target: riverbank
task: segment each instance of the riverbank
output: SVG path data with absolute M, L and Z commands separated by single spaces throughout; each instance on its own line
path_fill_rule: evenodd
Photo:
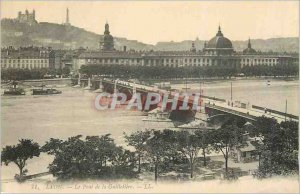
M 225 77 L 227 78 L 221 77 L 211 77 L 191 78 L 178 78 L 158 79 L 141 79 L 138 81 L 150 83 L 152 84 L 158 82 L 169 82 L 173 84 L 182 83 L 183 81 L 192 82 L 200 82 L 198 81 L 205 82 L 212 82 L 228 80 L 233 80 L 231 81 L 238 80 L 247 80 L 251 81 L 258 80 L 275 80 L 292 81 L 299 80 L 298 76 L 279 77 L 269 76 L 262 76 L 260 77 L 254 76 L 250 77 Z M 77 78 L 54 78 L 52 79 L 38 79 L 24 80 L 20 80 L 18 81 L 22 83 L 33 84 L 37 83 L 52 84 L 65 84 L 70 85 L 72 81 L 72 79 L 79 79 Z M 5 84 L 11 81 L 1 80 L 1 84 Z
M 299 77 L 291 76 L 293 77 L 283 77 L 265 76 L 258 77 L 252 76 L 254 77 L 237 77 L 225 78 L 215 77 L 207 78 L 209 77 L 203 78 L 190 78 L 166 79 L 152 79 L 140 80 L 147 83 L 152 84 L 159 82 L 169 82 L 172 84 L 179 84 L 185 82 L 189 83 L 196 82 L 211 82 L 230 81 L 246 80 L 251 81 L 272 80 L 291 81 L 299 81 Z

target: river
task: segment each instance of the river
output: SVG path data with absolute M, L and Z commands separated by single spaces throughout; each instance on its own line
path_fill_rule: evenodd
M 30 96 L 32 95 L 10 97 L 2 96 L 1 108 L 2 112 L 1 119 L 1 137 L 2 147 L 15 144 L 22 138 L 27 138 L 32 139 L 42 145 L 51 138 L 58 138 L 63 139 L 80 134 L 84 136 L 90 135 L 101 135 L 111 133 L 117 144 L 124 145 L 123 132 L 130 133 L 137 130 L 141 130 L 150 126 L 142 120 L 144 117 L 141 112 L 125 110 L 112 110 L 100 111 L 95 109 L 94 104 L 95 94 L 89 91 L 77 88 L 64 87 L 60 89 L 64 92 L 60 95 L 44 96 Z M 233 100 L 239 100 L 281 111 L 285 111 L 285 101 L 288 100 L 288 113 L 298 115 L 299 109 L 298 99 L 299 87 L 298 81 L 286 81 L 272 80 L 268 86 L 266 80 L 237 80 L 232 82 Z M 221 98 L 230 99 L 230 81 L 217 81 L 213 82 L 205 82 L 202 86 L 204 95 L 213 96 Z M 39 158 L 35 158 L 29 161 L 27 167 L 30 174 L 47 171 L 47 165 L 51 162 L 52 158 L 42 154 Z M 11 178 L 19 171 L 14 164 L 7 167 L 3 166 L 1 172 L 3 178 Z M 199 91 L 200 83 L 193 83 L 188 85 L 193 91 Z M 182 89 L 186 85 L 182 84 L 174 84 L 172 88 Z

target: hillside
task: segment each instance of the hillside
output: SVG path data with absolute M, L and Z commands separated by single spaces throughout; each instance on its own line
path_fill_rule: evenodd
M 9 19 L 2 19 L 1 22 L 1 46 L 13 46 L 15 47 L 32 45 L 41 46 L 50 46 L 56 49 L 66 49 L 70 48 L 87 47 L 94 49 L 99 48 L 99 41 L 102 36 L 95 33 L 89 32 L 81 28 L 76 27 L 72 26 L 67 26 L 59 24 L 41 22 L 35 25 L 30 26 L 26 24 L 17 22 L 17 21 Z M 115 44 L 117 49 L 121 49 L 125 45 L 129 48 L 137 48 L 150 49 L 146 44 L 135 41 L 130 41 L 124 38 L 115 38 Z
M 31 26 L 16 21 L 11 19 L 1 19 L 1 46 L 13 46 L 15 47 L 32 45 L 41 46 L 50 46 L 56 49 L 65 49 L 83 47 L 88 47 L 91 49 L 97 49 L 99 46 L 99 41 L 102 35 L 87 31 L 77 27 L 51 23 L 41 22 L 35 25 Z M 187 40 L 180 42 L 159 42 L 155 45 L 144 44 L 135 40 L 129 40 L 125 38 L 121 38 L 115 37 L 115 45 L 116 49 L 122 49 L 122 47 L 126 45 L 128 49 L 143 50 L 174 50 L 178 51 L 183 50 L 189 50 L 193 41 L 191 40 Z M 264 39 L 255 39 L 251 40 L 252 46 L 255 50 L 281 52 L 298 52 L 299 48 L 299 37 L 291 37 L 289 38 L 275 38 L 263 40 Z M 234 47 L 236 51 L 242 51 L 247 45 L 247 40 L 245 41 L 232 41 Z M 202 49 L 204 44 L 204 40 L 197 40 L 194 41 L 197 49 Z

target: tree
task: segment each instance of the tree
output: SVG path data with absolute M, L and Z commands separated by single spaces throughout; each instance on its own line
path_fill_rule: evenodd
M 113 179 L 126 177 L 127 178 L 135 177 L 134 166 L 135 162 L 134 153 L 117 146 L 114 141 L 110 136 L 110 133 L 102 136 L 87 136 L 84 141 L 81 135 L 68 138 L 68 140 L 64 141 L 56 139 L 50 139 L 42 148 L 43 151 L 51 155 L 54 155 L 54 159 L 48 168 L 52 174 L 62 180 L 77 179 L 88 179 L 111 178 Z
M 7 68 L 9 69 L 5 69 L 1 70 L 1 79 L 4 80 L 19 80 L 36 79 L 43 79 L 44 75 L 46 75 L 49 70 L 45 68 L 39 69 L 19 69 Z
M 287 121 L 279 123 L 271 121 L 264 118 L 259 119 L 265 122 L 256 122 L 256 128 L 257 130 L 261 129 L 265 132 L 262 139 L 263 145 L 258 147 L 261 157 L 261 161 L 256 176 L 262 178 L 269 177 L 275 175 L 287 175 L 293 173 L 298 174 L 299 170 L 298 157 L 298 123 L 293 121 Z
M 46 141 L 46 144 L 45 145 L 41 147 L 41 152 L 45 152 L 50 155 L 54 155 L 59 153 L 61 150 L 63 145 L 63 141 L 59 139 L 50 138 L 50 141 Z
M 211 131 L 209 130 L 196 130 L 195 133 L 197 140 L 198 138 L 199 145 L 202 150 L 204 166 L 208 165 L 207 164 L 206 158 L 206 154 L 209 154 L 211 149 L 211 145 L 213 141 L 211 137 Z
M 171 130 L 166 129 L 162 131 L 153 131 L 153 135 L 152 133 L 150 138 L 146 141 L 145 150 L 147 154 L 149 160 L 154 164 L 154 169 L 155 181 L 156 183 L 158 179 L 159 169 L 159 165 L 170 156 L 176 155 L 177 153 L 176 146 L 174 146 L 174 142 L 176 142 L 175 132 Z
M 3 161 L 5 165 L 7 165 L 12 162 L 16 164 L 18 166 L 19 170 L 19 176 L 22 177 L 26 175 L 27 171 L 28 170 L 23 168 L 27 165 L 26 164 L 27 160 L 33 158 L 34 156 L 37 157 L 41 154 L 40 153 L 39 145 L 31 140 L 27 139 L 21 139 L 17 145 L 11 146 L 6 146 L 3 150 L 1 154 L 1 164 Z
M 124 178 L 131 178 L 136 176 L 136 172 L 134 170 L 136 162 L 135 153 L 128 150 L 126 150 L 121 147 L 117 147 L 113 154 L 111 164 L 112 162 L 113 169 L 113 173 L 115 177 Z
M 62 70 L 62 74 L 65 75 L 69 75 L 70 73 L 70 68 L 68 67 L 64 67 Z
M 278 125 L 277 121 L 273 118 L 269 118 L 264 116 L 258 118 L 254 124 L 255 128 L 253 131 L 253 136 L 262 137 L 271 132 L 275 130 L 276 126 Z
M 146 142 L 149 138 L 151 134 L 151 132 L 150 130 L 147 130 L 143 131 L 138 131 L 134 133 L 130 134 L 132 135 L 127 135 L 124 133 L 125 140 L 129 146 L 133 146 L 135 148 L 138 158 L 138 171 L 140 174 L 141 170 L 141 159 L 143 155 L 145 150 L 145 146 Z
M 176 133 L 176 135 L 177 149 L 188 159 L 190 167 L 190 177 L 193 178 L 194 169 L 194 165 L 196 158 L 197 160 L 198 151 L 199 153 L 201 143 L 200 143 L 198 138 L 193 134 L 191 134 L 187 131 L 180 131 Z
M 228 176 L 228 164 L 229 152 L 231 148 L 240 145 L 242 142 L 242 130 L 236 126 L 236 124 L 232 123 L 234 124 L 225 125 L 218 129 L 214 130 L 211 134 L 214 141 L 212 144 L 213 148 L 217 151 L 223 152 L 222 153 L 225 160 L 225 168 L 226 176 Z

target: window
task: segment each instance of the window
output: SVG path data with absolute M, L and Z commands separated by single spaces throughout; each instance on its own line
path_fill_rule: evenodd
M 246 152 L 242 152 L 242 157 L 246 157 Z

